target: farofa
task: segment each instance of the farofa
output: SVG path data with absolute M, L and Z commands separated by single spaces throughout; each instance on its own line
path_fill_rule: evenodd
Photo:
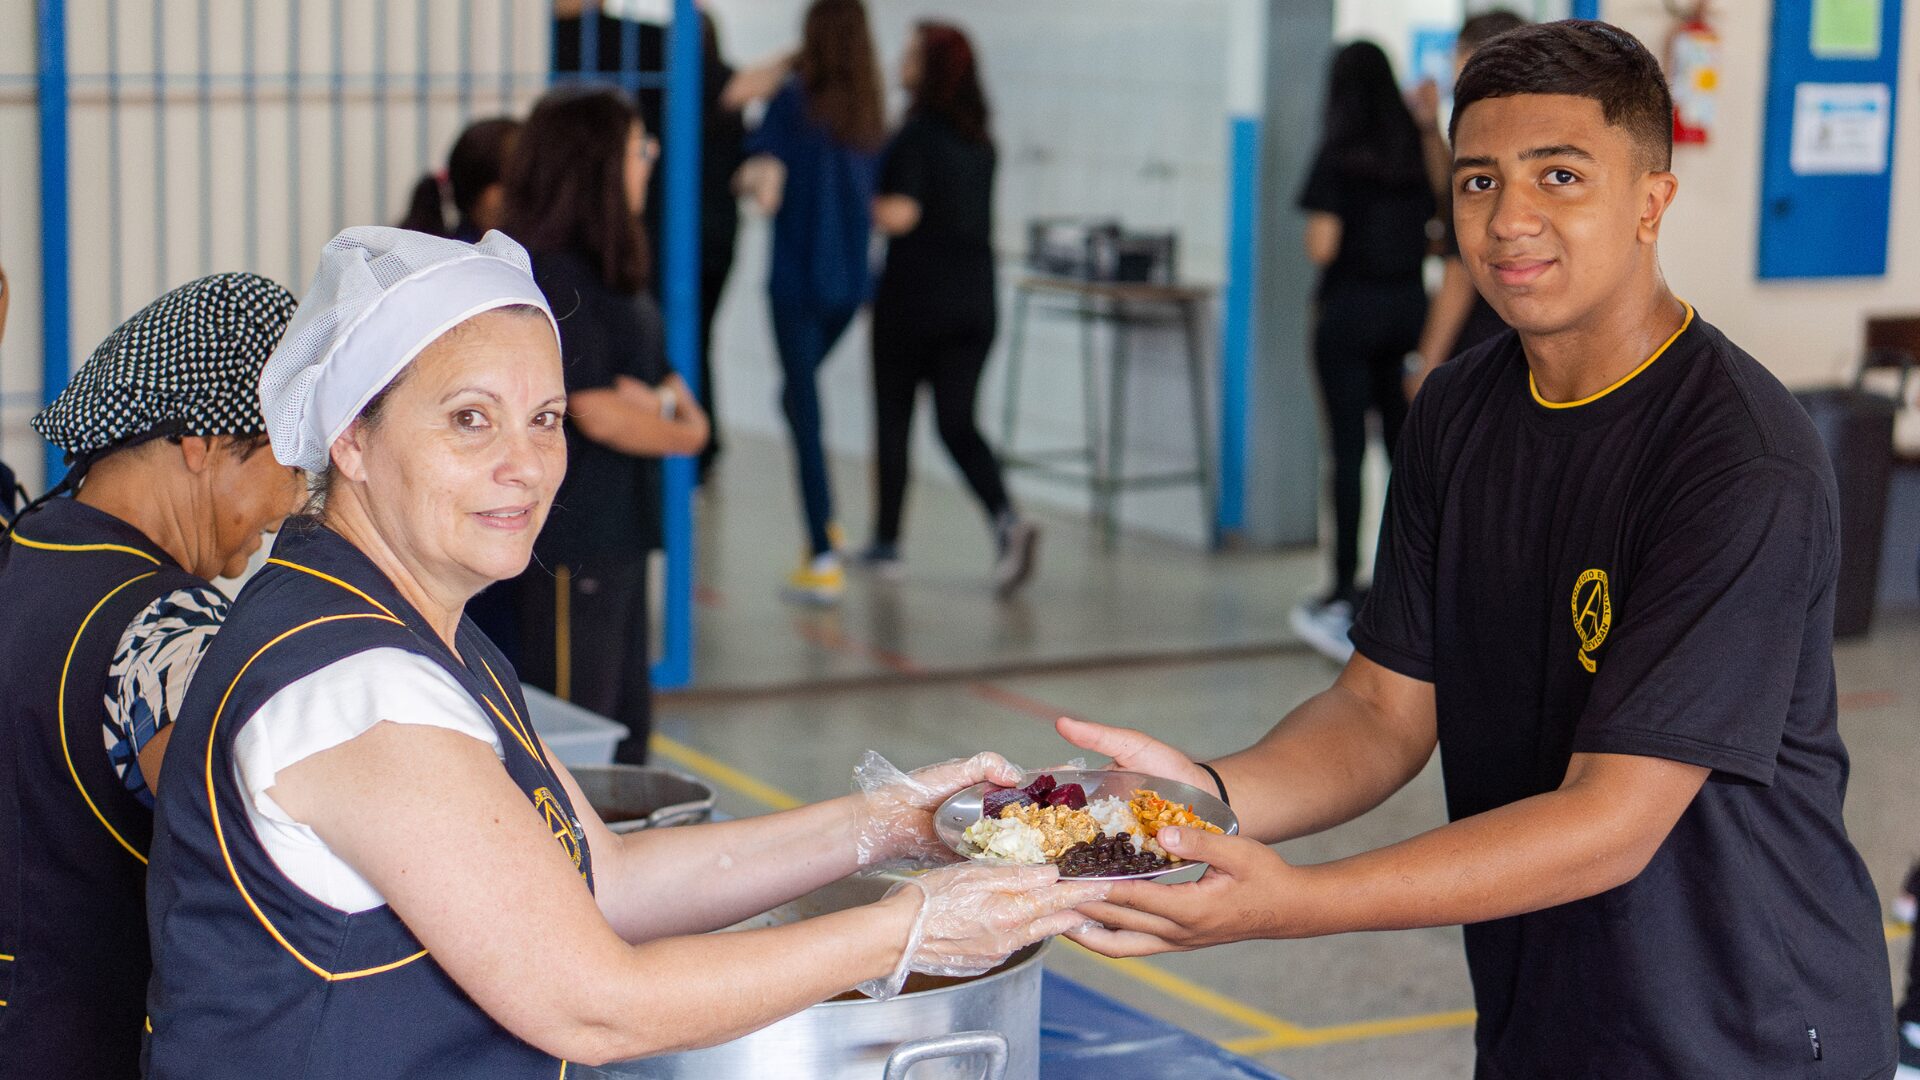
M 1099 826 L 1084 809 L 1071 809 L 1063 806 L 1043 807 L 1032 804 L 1015 804 L 1003 808 L 1000 815 L 1002 819 L 1014 819 L 1034 827 L 1043 835 L 1042 848 L 1048 861 L 1055 860 L 1068 849 L 1080 843 L 1092 840 L 1101 834 Z

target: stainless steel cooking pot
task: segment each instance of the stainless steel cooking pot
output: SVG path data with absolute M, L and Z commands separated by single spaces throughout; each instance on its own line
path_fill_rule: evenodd
M 884 1003 L 857 996 L 820 1003 L 745 1037 L 707 1049 L 592 1068 L 574 1067 L 569 1077 L 620 1080 L 909 1080 L 942 1080 L 1039 1080 L 1041 945 L 1017 952 L 1007 963 L 986 975 L 964 980 L 931 980 L 916 976 L 902 994 Z M 779 925 L 876 901 L 886 893 L 892 878 L 847 878 L 741 925 L 740 929 Z
M 710 786 L 682 772 L 661 766 L 610 765 L 572 766 L 571 771 L 591 806 L 614 833 L 706 822 L 713 816 L 714 792 Z

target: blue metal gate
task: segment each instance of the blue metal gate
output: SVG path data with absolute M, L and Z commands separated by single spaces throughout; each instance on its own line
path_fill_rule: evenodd
M 70 377 L 77 344 L 97 341 L 135 309 L 179 282 L 219 270 L 251 269 L 301 289 L 311 273 L 307 259 L 344 225 L 395 220 L 414 179 L 436 169 L 452 137 L 476 115 L 520 112 L 555 76 L 551 0 L 285 0 L 37 0 L 36 102 L 40 153 L 42 400 L 50 402 Z M 694 0 L 672 0 L 665 71 L 640 71 L 630 22 L 604 42 L 599 18 L 578 19 L 580 67 L 635 90 L 665 91 L 663 295 L 670 360 L 697 394 L 701 35 Z M 654 676 L 661 687 L 683 686 L 692 676 L 693 461 L 673 458 L 666 464 L 666 578 L 664 650 Z M 59 451 L 44 447 L 44 484 L 61 475 Z

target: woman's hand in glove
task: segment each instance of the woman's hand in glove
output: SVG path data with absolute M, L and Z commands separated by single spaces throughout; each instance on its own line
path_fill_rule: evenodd
M 1110 886 L 1106 881 L 1059 881 L 1055 866 L 1018 867 L 967 865 L 936 870 L 904 881 L 887 894 L 889 899 L 909 889 L 925 894 L 899 963 L 890 977 L 861 984 L 860 991 L 881 1001 L 898 993 L 910 971 L 939 976 L 960 977 L 984 974 L 1018 950 L 1043 939 L 1092 924 L 1073 908 L 1105 898 Z
M 951 794 L 984 781 L 1003 786 L 1018 786 L 1024 782 L 1023 774 L 997 753 L 985 752 L 904 773 L 878 754 L 869 750 L 853 773 L 856 789 L 854 840 L 859 866 L 864 868 L 883 864 L 912 867 L 931 867 L 959 861 L 959 857 L 938 840 L 933 828 L 933 813 Z

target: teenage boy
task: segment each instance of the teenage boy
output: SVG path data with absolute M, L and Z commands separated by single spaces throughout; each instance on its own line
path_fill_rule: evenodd
M 1415 402 L 1398 448 L 1374 588 L 1353 629 L 1357 653 L 1333 686 L 1295 709 L 1255 746 L 1203 768 L 1140 733 L 1062 720 L 1062 735 L 1125 766 L 1230 792 L 1243 835 L 1161 832 L 1169 852 L 1213 866 L 1191 885 L 1122 884 L 1084 912 L 1105 926 L 1076 936 L 1107 955 L 1134 955 L 1246 940 L 1464 923 L 1481 1080 L 1623 1077 L 1862 1080 L 1890 1076 L 1896 1064 L 1889 972 L 1874 889 L 1841 821 L 1848 758 L 1838 735 L 1831 642 L 1838 541 L 1834 475 L 1808 418 L 1774 377 L 1668 291 L 1655 252 L 1661 224 L 1678 188 L 1670 169 L 1671 102 L 1658 62 L 1626 32 L 1584 20 L 1516 29 L 1484 45 L 1460 75 L 1453 118 L 1455 218 L 1463 262 L 1479 290 L 1513 329 L 1435 371 Z M 1319 866 L 1290 866 L 1264 844 L 1326 829 L 1368 811 L 1420 772 L 1439 745 L 1451 824 L 1392 846 Z

